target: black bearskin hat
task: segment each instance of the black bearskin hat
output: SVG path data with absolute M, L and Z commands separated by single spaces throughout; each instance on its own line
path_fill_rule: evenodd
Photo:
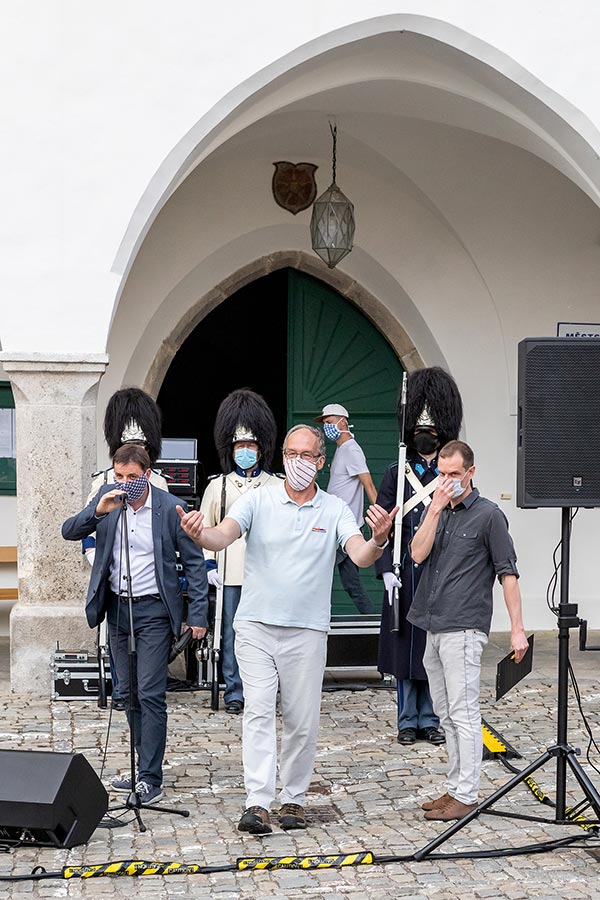
M 272 411 L 262 396 L 249 389 L 234 390 L 221 403 L 217 413 L 214 429 L 214 439 L 223 473 L 227 474 L 234 470 L 232 447 L 236 433 L 239 435 L 238 440 L 256 440 L 261 450 L 261 466 L 267 470 L 271 467 L 275 446 L 277 427 Z
M 458 439 L 463 416 L 463 411 L 461 395 L 454 379 L 443 368 L 435 366 L 421 369 L 409 374 L 407 380 L 407 391 L 404 440 L 408 447 L 413 446 L 414 433 L 418 423 L 426 425 L 427 421 L 437 430 L 441 447 L 449 441 Z M 398 418 L 401 414 L 400 400 L 398 406 Z
M 112 458 L 118 448 L 129 441 L 138 441 L 144 443 L 153 467 L 159 457 L 161 448 L 161 415 L 159 407 L 150 395 L 137 387 L 127 387 L 119 390 L 112 395 L 107 404 L 104 422 L 104 435 Z

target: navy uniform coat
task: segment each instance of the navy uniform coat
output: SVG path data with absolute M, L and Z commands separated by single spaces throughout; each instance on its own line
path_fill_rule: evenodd
M 174 636 L 180 636 L 183 609 L 182 586 L 176 563 L 181 562 L 188 584 L 188 603 L 187 624 L 207 628 L 208 598 L 208 586 L 203 552 L 182 530 L 176 507 L 183 502 L 170 494 L 150 485 L 152 493 L 152 527 L 156 578 L 159 594 L 168 611 Z M 67 520 L 62 527 L 62 536 L 67 540 L 79 541 L 96 532 L 96 553 L 90 579 L 86 603 L 86 615 L 89 626 L 94 628 L 105 618 L 110 592 L 109 575 L 116 529 L 122 506 L 115 503 L 115 510 L 98 519 L 94 514 L 99 498 L 106 492 L 114 489 L 116 485 L 104 485 L 81 512 Z
M 425 508 L 423 504 L 418 504 L 402 520 L 401 537 L 400 578 L 402 585 L 400 592 L 400 631 L 396 633 L 390 632 L 391 609 L 386 591 L 383 599 L 378 657 L 378 671 L 393 675 L 399 680 L 411 679 L 426 680 L 427 676 L 422 662 L 426 639 L 426 633 L 406 620 L 420 577 L 422 568 L 413 563 L 408 548 Z M 381 482 L 376 502 L 389 512 L 394 508 L 396 501 L 398 466 L 396 462 L 388 467 Z M 435 478 L 437 473 L 437 457 L 429 464 L 416 451 L 408 449 L 407 461 L 423 485 L 427 484 Z M 393 572 L 392 540 L 374 565 L 379 578 L 386 571 Z M 404 503 L 416 493 L 405 479 Z

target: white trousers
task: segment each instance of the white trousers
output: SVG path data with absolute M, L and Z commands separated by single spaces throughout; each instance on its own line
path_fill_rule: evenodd
M 275 796 L 277 764 L 276 727 L 276 700 L 279 687 L 282 722 L 281 746 L 279 772 L 282 789 L 279 796 L 281 802 L 303 805 L 313 772 L 320 712 L 323 675 L 326 661 L 327 633 L 311 629 L 277 626 L 238 620 L 235 624 L 235 652 L 243 685 L 244 698 L 243 735 L 242 747 L 245 786 L 247 795 L 246 808 L 257 805 L 268 810 Z
M 477 630 L 465 630 L 455 632 L 433 633 L 427 631 L 427 641 L 423 661 L 427 673 L 434 710 L 445 733 L 449 764 L 447 780 L 447 792 L 454 798 L 466 804 L 475 803 L 478 797 L 483 746 L 479 698 L 480 690 L 481 656 L 488 639 L 485 633 Z

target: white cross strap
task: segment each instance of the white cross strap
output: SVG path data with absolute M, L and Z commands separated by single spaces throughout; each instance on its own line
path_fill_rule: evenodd
M 426 506 L 431 502 L 431 495 L 435 490 L 439 482 L 439 476 L 437 476 L 425 486 L 420 482 L 409 463 L 407 463 L 405 469 L 405 477 L 415 492 L 412 497 L 403 504 L 402 513 L 403 517 L 407 515 L 413 508 L 422 503 Z

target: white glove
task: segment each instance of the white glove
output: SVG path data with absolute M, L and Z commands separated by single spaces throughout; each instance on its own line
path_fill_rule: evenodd
M 210 569 L 207 574 L 208 583 L 218 589 L 220 589 L 223 585 L 223 580 L 219 573 L 217 569 Z
M 390 606 L 392 606 L 394 590 L 396 588 L 400 589 L 402 585 L 401 581 L 395 576 L 393 572 L 384 572 L 382 576 L 386 590 L 388 594 L 388 601 Z

